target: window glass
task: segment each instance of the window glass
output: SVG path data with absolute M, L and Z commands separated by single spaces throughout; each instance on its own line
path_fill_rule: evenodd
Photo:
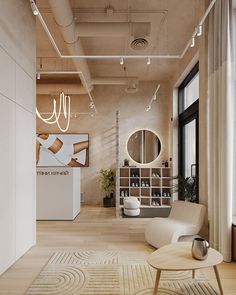
M 184 89 L 184 110 L 188 108 L 191 105 L 197 100 L 199 99 L 199 74 L 197 74 Z
M 196 176 L 194 175 L 193 174 L 193 168 L 196 164 L 196 119 L 194 119 L 184 126 L 184 163 L 185 167 L 184 172 L 184 177 Z

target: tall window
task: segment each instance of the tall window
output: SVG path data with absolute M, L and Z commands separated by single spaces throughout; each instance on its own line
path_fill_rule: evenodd
M 198 145 L 199 127 L 199 68 L 198 63 L 192 70 L 182 83 L 179 88 L 179 174 L 185 177 L 194 176 L 198 176 L 198 161 L 199 149 Z

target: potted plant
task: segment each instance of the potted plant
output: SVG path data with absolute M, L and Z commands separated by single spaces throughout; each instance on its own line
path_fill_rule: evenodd
M 197 194 L 198 184 L 197 177 L 188 177 L 178 176 L 173 178 L 175 179 L 173 180 L 177 180 L 177 182 L 173 184 L 173 192 L 178 192 L 183 200 L 191 202 L 196 202 L 197 200 Z
M 125 158 L 124 161 L 124 166 L 129 166 L 129 159 Z
M 103 204 L 104 207 L 110 207 L 112 206 L 113 198 L 113 194 L 115 190 L 115 170 L 113 169 L 100 169 L 99 174 L 99 182 L 102 189 L 104 193 Z

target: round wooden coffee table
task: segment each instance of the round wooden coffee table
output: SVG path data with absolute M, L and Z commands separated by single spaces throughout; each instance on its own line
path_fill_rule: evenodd
M 211 248 L 208 249 L 208 256 L 206 260 L 197 260 L 193 258 L 191 253 L 192 243 L 190 242 L 179 242 L 164 246 L 160 248 L 154 252 L 148 257 L 147 261 L 151 266 L 157 270 L 155 285 L 153 294 L 156 295 L 157 293 L 160 278 L 161 274 L 161 271 L 177 271 L 192 270 L 193 278 L 195 277 L 195 270 L 203 268 L 212 267 L 214 268 L 214 270 L 221 295 L 223 295 L 223 291 L 217 267 L 218 263 L 219 265 L 223 260 L 223 256 L 217 251 Z

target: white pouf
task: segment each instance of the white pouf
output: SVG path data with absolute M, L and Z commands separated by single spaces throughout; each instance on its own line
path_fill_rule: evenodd
M 128 216 L 138 216 L 140 213 L 140 203 L 136 197 L 128 197 L 124 198 L 124 214 Z

